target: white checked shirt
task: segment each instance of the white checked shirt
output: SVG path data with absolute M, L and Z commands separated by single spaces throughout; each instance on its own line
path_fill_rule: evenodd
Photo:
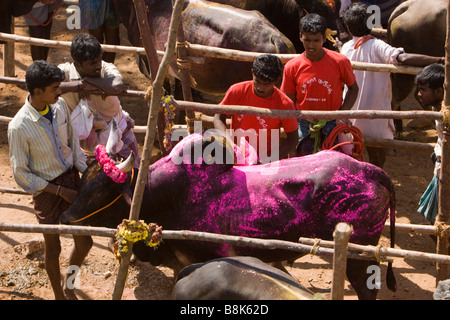
M 10 160 L 15 180 L 20 187 L 30 194 L 38 194 L 48 185 L 48 181 L 52 180 L 65 172 L 74 165 L 82 173 L 86 168 L 86 158 L 80 147 L 78 138 L 73 129 L 68 108 L 62 97 L 54 104 L 50 106 L 53 118 L 51 122 L 30 105 L 28 96 L 24 105 L 18 112 L 8 126 L 8 137 L 10 152 Z

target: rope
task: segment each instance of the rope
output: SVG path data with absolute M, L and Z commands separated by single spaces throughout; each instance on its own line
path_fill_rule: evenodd
M 112 201 L 112 202 L 97 210 L 79 219 L 71 221 L 68 222 L 73 223 L 74 223 L 82 221 L 98 213 L 111 206 L 112 205 L 123 196 L 123 193 L 122 193 L 117 197 Z M 133 167 L 131 174 L 130 185 L 130 187 L 134 178 L 134 168 Z
M 449 128 L 450 126 L 450 106 L 446 106 L 442 101 L 441 111 L 443 115 L 443 119 L 442 123 L 444 127 Z
M 177 58 L 176 63 L 177 61 L 177 67 L 180 69 L 191 70 L 191 61 L 187 60 L 182 60 L 184 59 Z M 189 46 L 189 42 L 185 41 L 183 42 L 176 42 L 176 45 L 177 49 L 182 48 L 186 48 Z M 189 76 L 191 87 L 195 88 L 197 85 L 197 83 L 195 79 L 191 74 L 189 71 Z
M 374 254 L 376 259 L 379 264 L 381 260 L 380 252 L 382 247 L 382 245 L 381 244 L 378 244 L 375 249 L 375 253 Z
M 316 238 L 312 247 L 310 251 L 311 256 L 312 255 L 316 255 L 320 247 L 319 245 L 321 240 L 321 239 Z
M 436 222 L 435 225 L 435 236 L 441 238 L 445 237 L 450 230 L 450 226 L 445 224 L 446 223 L 440 222 Z
M 59 3 L 48 20 L 44 23 L 40 23 L 32 14 L 32 12 L 29 13 L 30 16 L 33 21 L 39 25 L 43 27 L 45 27 L 49 25 L 52 21 L 55 15 L 59 9 L 62 5 L 63 4 L 63 0 L 59 0 Z
M 346 124 L 340 124 L 335 127 L 328 136 L 324 142 L 322 146 L 322 150 L 334 150 L 344 145 L 354 144 L 352 152 L 352 157 L 358 160 L 362 161 L 364 160 L 363 151 L 364 149 L 363 136 L 361 132 L 358 128 L 354 126 L 350 126 Z M 351 133 L 353 137 L 353 141 L 348 141 L 339 143 L 333 146 L 334 143 L 338 137 L 340 133 Z

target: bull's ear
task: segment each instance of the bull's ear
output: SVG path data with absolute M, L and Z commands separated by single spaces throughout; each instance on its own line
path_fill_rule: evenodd
M 102 168 L 99 163 L 95 160 L 90 162 L 87 168 L 83 174 L 81 184 L 86 184 L 90 181 L 94 179 L 98 176 L 99 171 L 103 169 Z

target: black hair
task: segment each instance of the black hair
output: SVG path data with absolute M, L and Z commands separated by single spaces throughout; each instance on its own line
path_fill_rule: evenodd
M 438 88 L 443 88 L 444 83 L 445 79 L 445 69 L 444 65 L 435 63 L 427 66 L 424 68 L 416 75 L 415 82 L 418 85 L 425 85 L 429 87 L 434 90 Z
M 39 88 L 43 90 L 48 86 L 56 82 L 62 82 L 65 80 L 65 76 L 64 72 L 53 63 L 42 60 L 37 60 L 31 65 L 27 69 L 25 77 L 27 90 L 33 95 L 36 88 Z
M 327 34 L 326 33 L 327 27 L 326 19 L 321 16 L 317 14 L 313 13 L 312 14 L 308 14 L 303 17 L 300 21 L 299 25 L 300 29 L 300 34 L 302 34 L 306 32 L 309 33 L 315 34 L 320 33 L 323 35 Z
M 274 55 L 268 54 L 262 54 L 257 57 L 253 63 L 252 68 L 252 72 L 255 77 L 264 80 L 274 82 L 280 77 L 283 71 L 283 66 L 280 58 Z
M 82 34 L 75 37 L 72 41 L 70 52 L 73 60 L 81 63 L 88 60 L 92 60 L 100 56 L 103 52 L 102 48 L 98 40 L 93 36 L 89 34 Z
M 342 18 L 345 25 L 350 33 L 354 36 L 359 37 L 364 36 L 369 34 L 372 29 L 368 28 L 367 22 L 370 16 L 367 10 L 367 5 L 360 3 L 352 3 L 346 10 Z

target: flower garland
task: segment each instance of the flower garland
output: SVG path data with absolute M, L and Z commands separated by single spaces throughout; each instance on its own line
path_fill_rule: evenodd
M 128 243 L 130 242 L 134 243 L 142 240 L 146 245 L 150 247 L 154 247 L 158 246 L 161 240 L 162 228 L 153 222 L 148 225 L 142 220 L 137 221 L 133 220 L 128 220 L 124 219 L 118 227 L 118 231 L 115 236 L 116 240 L 114 244 L 114 251 L 116 258 L 121 259 L 128 251 Z
M 106 176 L 110 177 L 114 182 L 118 183 L 124 183 L 127 177 L 127 173 L 125 173 L 119 170 L 112 159 L 107 155 L 106 148 L 102 145 L 97 145 L 95 149 L 95 152 L 96 158 L 99 163 L 103 168 L 104 172 L 108 175 Z
M 171 142 L 172 128 L 174 125 L 175 112 L 176 108 L 173 102 L 173 101 L 172 97 L 167 95 L 161 98 L 161 110 L 164 114 L 164 118 L 165 120 L 166 126 L 164 130 L 164 134 L 165 134 L 163 142 L 165 150 L 170 152 L 171 146 Z

